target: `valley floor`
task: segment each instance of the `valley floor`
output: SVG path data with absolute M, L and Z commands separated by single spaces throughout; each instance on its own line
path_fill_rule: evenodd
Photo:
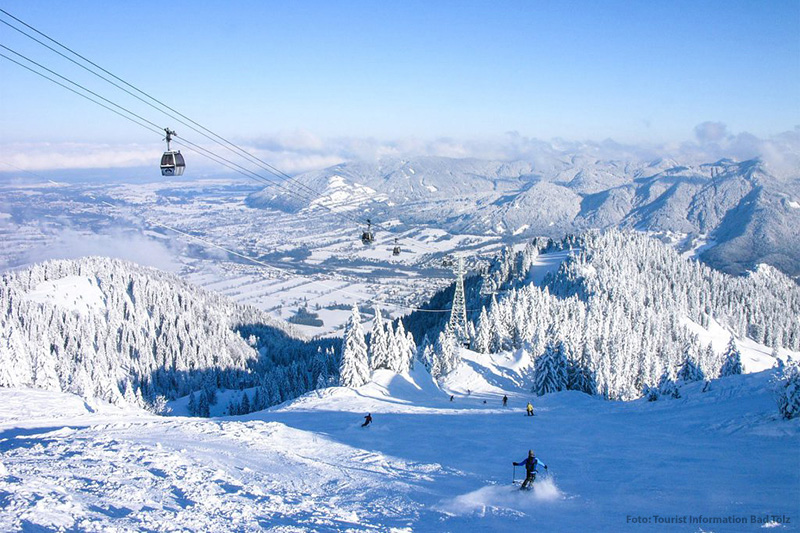
M 274 409 L 240 417 L 209 419 L 153 416 L 143 412 L 89 404 L 73 396 L 34 390 L 0 388 L 0 531 L 259 531 L 755 531 L 766 527 L 797 531 L 800 517 L 800 421 L 780 420 L 768 387 L 769 372 L 716 380 L 708 392 L 701 392 L 702 384 L 684 386 L 681 400 L 607 402 L 569 391 L 534 399 L 536 417 L 525 417 L 523 408 L 529 397 L 496 375 L 468 393 L 461 388 L 440 392 L 419 376 L 385 375 L 359 390 L 327 389 Z M 522 461 L 530 447 L 549 467 L 549 475 L 540 477 L 532 493 L 512 490 L 513 461 Z M 745 522 L 714 525 L 700 516 Z M 359 427 L 367 411 L 375 418 L 370 428 Z M 501 407 L 502 389 L 509 393 L 509 407 Z

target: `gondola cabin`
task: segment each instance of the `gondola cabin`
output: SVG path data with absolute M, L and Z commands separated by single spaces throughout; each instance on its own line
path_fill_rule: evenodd
M 185 162 L 181 152 L 170 149 L 170 144 L 173 136 L 177 136 L 176 132 L 168 128 L 164 128 L 166 135 L 164 139 L 167 144 L 167 149 L 162 156 L 160 165 L 162 176 L 180 176 L 184 173 L 185 167 Z
M 371 220 L 367 220 L 368 225 L 366 231 L 363 232 L 361 238 L 363 245 L 371 245 L 374 241 L 374 235 L 371 229 Z
M 160 165 L 162 176 L 180 176 L 184 173 L 185 167 L 185 161 L 180 151 L 166 151 L 162 156 Z
M 374 234 L 370 231 L 363 231 L 361 239 L 363 244 L 368 245 L 372 244 L 374 241 Z

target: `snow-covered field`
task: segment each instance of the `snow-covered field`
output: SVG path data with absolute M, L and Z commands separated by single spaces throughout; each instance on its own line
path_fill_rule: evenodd
M 346 321 L 352 303 L 373 300 L 396 303 L 382 307 L 394 316 L 408 312 L 407 307 L 424 303 L 431 294 L 452 282 L 452 270 L 442 266 L 442 258 L 456 250 L 479 251 L 489 258 L 501 246 L 496 236 L 454 235 L 435 227 L 405 227 L 395 219 L 382 221 L 381 227 L 392 231 L 376 231 L 374 245 L 365 247 L 360 240 L 362 227 L 344 222 L 320 207 L 290 215 L 276 210 L 248 208 L 245 204 L 246 195 L 259 189 L 234 178 L 135 183 L 61 183 L 44 181 L 34 185 L 0 184 L 3 200 L 0 210 L 0 271 L 54 258 L 73 258 L 91 255 L 118 257 L 180 274 L 188 282 L 225 295 L 240 303 L 252 305 L 286 321 L 305 305 L 323 321 L 323 326 L 298 326 L 309 335 L 332 333 Z M 87 293 L 83 284 L 73 284 L 68 301 L 60 302 L 82 310 L 94 302 L 73 298 L 78 292 Z M 40 301 L 47 301 L 56 292 L 66 292 L 70 287 L 41 287 Z M 391 255 L 397 237 L 402 255 Z
M 770 371 L 716 380 L 705 393 L 701 382 L 684 386 L 678 400 L 608 402 L 570 391 L 532 399 L 517 384 L 526 353 L 484 356 L 464 351 L 465 363 L 439 390 L 424 371 L 400 376 L 382 370 L 362 389 L 324 389 L 270 410 L 239 417 L 206 419 L 158 416 L 87 402 L 74 396 L 33 390 L 0 389 L 0 530 L 5 531 L 617 531 L 757 531 L 770 526 L 782 531 L 797 530 L 800 519 L 800 421 L 780 420 L 769 387 Z M 512 486 L 513 461 L 521 461 L 531 447 L 549 467 L 548 475 L 540 476 L 532 493 L 521 493 Z M 729 524 L 686 523 L 699 517 L 743 521 Z M 533 399 L 537 416 L 524 416 L 524 404 Z M 370 428 L 359 427 L 368 411 L 375 418 Z M 508 408 L 501 407 L 502 393 L 509 394 Z

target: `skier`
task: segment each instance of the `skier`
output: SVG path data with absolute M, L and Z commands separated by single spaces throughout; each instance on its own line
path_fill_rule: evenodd
M 502 399 L 503 406 L 506 407 L 507 405 L 508 400 L 507 395 L 504 395 Z
M 454 401 L 454 397 L 452 394 L 450 397 L 450 402 L 453 402 Z
M 369 414 L 364 417 L 365 418 L 365 422 L 361 425 L 361 427 L 365 427 L 369 425 L 372 421 L 372 419 L 371 414 L 367 413 Z
M 537 472 L 537 468 L 540 464 L 547 470 L 547 466 L 536 458 L 533 450 L 529 450 L 528 456 L 523 462 L 513 462 L 514 467 L 524 465 L 526 469 L 526 477 L 521 486 L 521 490 L 525 490 L 534 483 Z
M 529 401 L 526 408 L 527 412 L 527 416 L 534 416 L 532 404 Z

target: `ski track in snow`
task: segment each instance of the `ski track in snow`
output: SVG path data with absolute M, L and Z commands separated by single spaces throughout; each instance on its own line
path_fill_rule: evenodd
M 33 524 L 53 528 L 75 528 L 86 531 L 127 530 L 153 530 L 237 531 L 353 528 L 357 530 L 375 529 L 371 522 L 387 523 L 415 517 L 420 507 L 402 496 L 416 483 L 442 470 L 436 465 L 414 464 L 377 453 L 360 450 L 273 422 L 250 421 L 246 422 L 185 419 L 162 419 L 153 417 L 134 422 L 109 423 L 79 428 L 69 426 L 0 432 L 0 447 L 4 461 L 13 465 L 13 473 L 0 480 L 0 499 L 3 505 L 0 527 L 3 531 L 31 528 Z

